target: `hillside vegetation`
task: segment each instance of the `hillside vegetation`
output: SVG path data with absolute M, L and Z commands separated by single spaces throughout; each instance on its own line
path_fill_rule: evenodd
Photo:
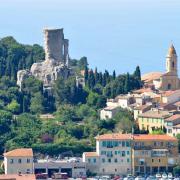
M 124 94 L 134 89 L 138 89 L 142 86 L 140 70 L 138 65 L 132 75 L 128 73 L 119 75 L 114 71 L 112 75 L 107 70 L 104 72 L 98 72 L 97 68 L 93 70 L 89 68 L 87 58 L 83 56 L 80 60 L 71 59 L 70 63 L 77 75 L 81 76 L 81 72 L 84 71 L 85 83 L 85 87 L 80 86 L 76 87 L 75 75 L 66 80 L 62 78 L 57 79 L 53 88 L 53 95 L 49 95 L 43 91 L 43 86 L 42 82 L 32 77 L 28 78 L 23 83 L 21 92 L 16 84 L 16 79 L 17 71 L 23 69 L 30 68 L 33 63 L 44 59 L 44 51 L 42 47 L 36 44 L 31 46 L 18 43 L 13 37 L 5 37 L 0 40 L 0 130 L 0 154 L 1 152 L 19 147 L 31 147 L 38 153 L 53 155 L 58 155 L 64 151 L 66 156 L 74 154 L 79 155 L 84 151 L 91 151 L 95 145 L 95 141 L 94 137 L 100 134 L 110 132 L 130 132 L 133 126 L 137 132 L 138 130 L 134 124 L 132 114 L 125 110 L 120 110 L 115 119 L 105 120 L 99 120 L 99 110 L 106 106 L 106 98 L 113 98 L 119 94 Z M 40 114 L 52 113 L 55 118 L 49 119 L 41 119 Z

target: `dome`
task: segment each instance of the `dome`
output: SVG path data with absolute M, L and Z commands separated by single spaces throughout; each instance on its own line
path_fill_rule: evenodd
M 168 55 L 171 56 L 176 55 L 176 51 L 173 45 L 174 44 L 172 44 L 169 49 L 168 51 Z

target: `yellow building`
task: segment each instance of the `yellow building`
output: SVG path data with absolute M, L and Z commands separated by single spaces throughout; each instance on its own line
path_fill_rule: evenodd
M 172 172 L 173 167 L 178 164 L 178 142 L 176 138 L 168 136 L 169 135 L 133 135 L 132 155 L 132 159 L 133 173 L 136 174 L 154 174 L 158 172 Z
M 169 112 L 167 111 L 154 110 L 150 110 L 150 111 L 145 112 L 141 114 L 140 113 L 138 117 L 138 121 L 139 129 L 142 130 L 149 130 L 147 131 L 151 132 L 156 129 L 163 129 L 164 125 L 164 120 L 170 116 Z

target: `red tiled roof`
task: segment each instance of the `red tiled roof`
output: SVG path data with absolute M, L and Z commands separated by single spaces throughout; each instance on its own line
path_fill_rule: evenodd
M 97 157 L 99 155 L 95 152 L 86 152 L 84 153 L 86 157 Z
M 107 134 L 101 135 L 96 137 L 96 140 L 125 140 L 129 139 L 140 140 L 166 140 L 164 141 L 173 140 L 178 140 L 174 137 L 172 137 L 168 135 L 164 134 L 165 135 L 161 135 L 145 134 L 133 134 L 135 135 L 129 134 L 113 133 L 111 134 Z M 96 152 L 91 152 L 94 153 Z
M 134 90 L 133 93 L 138 93 L 139 94 L 147 92 L 152 92 L 154 91 L 150 88 L 140 88 L 142 89 Z
M 0 180 L 36 180 L 35 175 L 33 174 L 20 174 L 22 175 L 14 174 L 3 174 L 1 175 L 0 176 Z
M 180 114 L 176 114 L 171 116 L 168 118 L 164 120 L 166 121 L 173 121 L 179 119 L 180 119 Z
M 174 137 L 173 137 L 166 135 L 159 135 L 145 134 L 136 134 L 138 135 L 133 135 L 133 139 L 136 140 L 148 140 L 146 141 L 151 140 L 149 141 L 153 140 L 157 140 L 158 142 L 158 140 L 165 141 L 174 141 L 178 140 Z
M 131 134 L 127 134 L 115 133 L 111 133 L 113 134 L 108 134 L 100 135 L 96 137 L 96 140 L 123 140 L 130 139 L 131 138 Z
M 178 92 L 180 92 L 180 90 L 173 90 L 175 91 L 171 90 L 169 91 L 165 91 L 161 94 L 166 97 L 167 97 L 172 95 Z
M 31 148 L 21 148 L 19 149 L 15 149 L 6 153 L 4 153 L 4 156 L 9 157 L 33 157 L 33 152 Z
M 151 111 L 147 111 L 141 114 L 139 114 L 139 117 L 154 118 L 165 118 L 169 117 L 169 111 L 165 111 L 155 110 L 157 111 L 149 110 Z
M 161 77 L 162 73 L 160 72 L 152 72 L 145 74 L 141 77 L 142 81 L 144 81 L 146 83 L 152 82 L 153 80 L 158 79 Z

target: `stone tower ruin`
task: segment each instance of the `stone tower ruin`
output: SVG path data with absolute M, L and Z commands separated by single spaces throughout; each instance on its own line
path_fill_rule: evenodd
M 21 87 L 23 80 L 30 76 L 33 76 L 42 81 L 45 89 L 47 88 L 51 88 L 55 80 L 59 77 L 67 78 L 72 72 L 69 66 L 69 41 L 68 39 L 64 39 L 64 36 L 63 29 L 44 29 L 44 38 L 45 60 L 43 60 L 39 62 L 32 65 L 30 70 L 22 70 L 18 71 L 17 76 L 17 84 Z

